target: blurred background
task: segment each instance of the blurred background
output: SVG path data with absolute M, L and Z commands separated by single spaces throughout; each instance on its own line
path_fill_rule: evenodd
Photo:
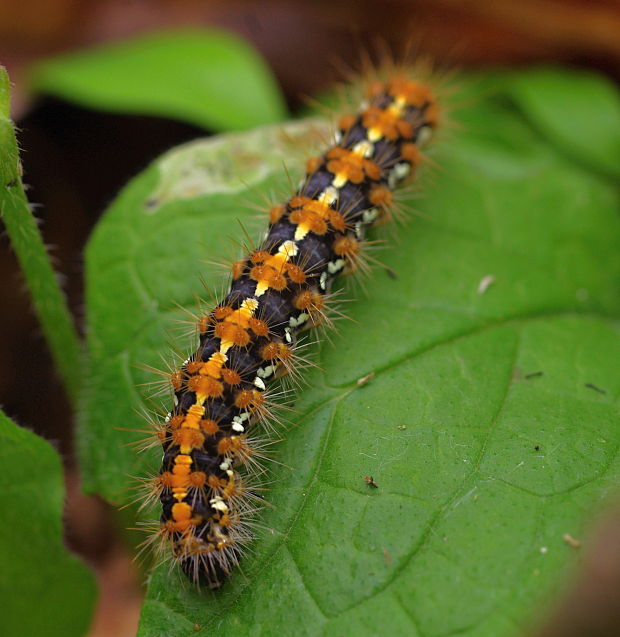
M 342 63 L 356 67 L 362 50 L 384 42 L 397 54 L 413 41 L 416 51 L 430 55 L 442 66 L 461 68 L 528 65 L 551 62 L 595 69 L 620 82 L 620 2 L 609 0 L 352 0 L 264 0 L 260 2 L 225 0 L 100 0 L 91 3 L 80 0 L 0 0 L 0 62 L 7 68 L 13 83 L 13 117 L 17 124 L 29 200 L 38 205 L 35 210 L 78 323 L 82 330 L 82 250 L 92 226 L 120 188 L 134 175 L 167 148 L 210 132 L 184 123 L 155 117 L 97 112 L 55 98 L 30 95 L 26 80 L 29 66 L 47 58 L 152 31 L 178 27 L 222 27 L 244 38 L 260 51 L 275 74 L 293 113 L 303 104 L 303 96 L 316 94 L 339 79 Z M 80 494 L 77 469 L 73 455 L 70 411 L 25 292 L 7 237 L 0 237 L 0 293 L 4 310 L 0 315 L 0 401 L 8 415 L 54 442 L 62 454 L 67 471 L 67 542 L 98 572 L 101 594 L 90 637 L 122 637 L 134 635 L 141 601 L 141 578 L 131 565 L 131 556 L 119 538 L 116 519 L 101 501 Z M 584 567 L 575 589 L 537 633 L 537 637 L 620 635 L 620 510 L 600 524 L 590 545 L 582 548 Z M 24 377 L 37 376 L 40 390 L 36 397 L 24 394 Z

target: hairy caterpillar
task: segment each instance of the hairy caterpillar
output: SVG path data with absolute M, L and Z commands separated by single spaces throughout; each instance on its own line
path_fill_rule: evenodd
M 239 560 L 245 546 L 252 538 L 247 521 L 256 508 L 256 494 L 247 477 L 262 452 L 252 434 L 260 422 L 268 425 L 271 415 L 268 389 L 276 378 L 298 372 L 300 365 L 296 347 L 299 332 L 326 322 L 332 282 L 338 274 L 355 271 L 363 262 L 363 243 L 367 227 L 390 219 L 394 188 L 413 172 L 422 159 L 420 148 L 427 142 L 437 122 L 438 107 L 428 86 L 396 73 L 384 81 L 374 80 L 365 87 L 365 101 L 358 114 L 341 116 L 334 144 L 320 156 L 308 159 L 303 184 L 287 202 L 270 208 L 268 233 L 259 247 L 233 265 L 230 293 L 212 311 L 199 318 L 200 346 L 171 378 L 174 391 L 174 407 L 156 434 L 165 450 L 159 475 L 149 480 L 150 498 L 160 500 L 162 507 L 160 523 L 151 541 L 173 556 L 190 580 L 213 589 L 221 586 Z M 244 476 L 237 469 L 246 464 Z

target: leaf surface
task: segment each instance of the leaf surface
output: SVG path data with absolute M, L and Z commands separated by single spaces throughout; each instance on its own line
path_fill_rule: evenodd
M 242 568 L 220 592 L 196 592 L 166 566 L 153 571 L 138 635 L 168 637 L 217 630 L 218 635 L 256 634 L 335 635 L 383 634 L 431 637 L 457 633 L 471 637 L 507 637 L 529 626 L 572 569 L 578 554 L 562 540 L 565 532 L 579 538 L 603 494 L 620 481 L 618 404 L 620 339 L 620 219 L 617 186 L 570 157 L 541 120 L 534 126 L 500 77 L 491 90 L 453 115 L 462 125 L 431 150 L 438 169 L 422 176 L 424 198 L 402 197 L 419 211 L 378 256 L 395 276 L 378 266 L 362 286 L 349 285 L 346 312 L 356 321 L 340 321 L 333 345 L 324 342 L 316 352 L 319 365 L 296 400 L 292 425 L 277 448 L 265 525 Z M 278 154 L 293 168 L 302 163 L 284 141 L 296 136 L 303 148 L 305 124 L 290 125 L 285 136 L 276 127 L 189 145 L 165 155 L 126 187 L 101 222 L 87 250 L 87 301 L 91 365 L 89 397 L 80 437 L 84 473 L 90 488 L 120 502 L 129 476 L 157 469 L 158 450 L 137 459 L 126 443 L 139 438 L 140 419 L 132 410 L 143 403 L 136 385 L 150 378 L 134 364 L 171 360 L 166 351 L 173 304 L 195 307 L 200 259 L 213 259 L 226 250 L 231 235 L 239 239 L 238 218 L 249 224 L 249 235 L 258 237 L 263 221 L 254 227 L 240 201 L 252 193 L 276 190 L 283 200 L 289 191 Z M 539 87 L 539 101 L 554 100 L 552 85 Z M 221 291 L 221 276 L 206 274 L 206 281 Z M 588 87 L 594 104 L 601 97 L 595 82 Z M 375 376 L 360 387 L 355 381 L 371 373 Z M 372 476 L 379 487 L 368 487 L 363 476 Z M 180 347 L 187 354 L 191 338 Z
M 87 568 L 64 547 L 62 536 L 62 516 L 64 493 L 61 462 L 58 455 L 51 445 L 33 433 L 16 425 L 0 411 L 0 463 L 3 470 L 0 479 L 0 504 L 3 514 L 0 530 L 0 594 L 3 608 L 3 634 L 10 636 L 27 635 L 31 637 L 82 637 L 86 632 L 90 622 L 96 595 L 94 578 Z

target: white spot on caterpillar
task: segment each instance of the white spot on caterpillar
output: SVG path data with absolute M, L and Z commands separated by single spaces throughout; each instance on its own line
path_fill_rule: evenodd
M 172 413 L 170 412 L 169 411 L 165 419 L 165 423 L 171 422 L 170 421 L 172 417 Z
M 374 151 L 374 145 L 370 141 L 366 140 L 362 140 L 354 146 L 353 151 L 356 154 L 366 158 L 371 157 Z
M 175 407 L 178 406 L 179 402 L 177 396 L 175 395 L 177 394 L 173 395 L 173 402 Z
M 228 506 L 225 504 L 220 496 L 217 496 L 209 501 L 212 507 L 213 508 L 224 513 L 228 513 Z
M 358 221 L 354 226 L 354 230 L 355 234 L 358 239 L 362 239 L 363 237 L 363 226 L 362 222 Z
M 298 248 L 294 241 L 287 240 L 279 247 L 278 253 L 285 255 L 287 259 L 296 256 L 298 253 Z M 258 301 L 255 301 L 256 305 L 258 305 Z
M 341 130 L 337 130 L 334 135 L 333 139 L 335 144 L 339 144 L 342 140 L 342 133 L 339 131 Z
M 396 164 L 389 175 L 388 182 L 391 189 L 394 189 L 398 183 L 408 175 L 410 171 L 410 166 L 407 162 L 402 162 Z
M 340 271 L 340 270 L 344 268 L 345 264 L 345 260 L 341 259 L 339 259 L 333 262 L 329 262 L 327 266 L 328 267 L 328 271 L 330 274 L 334 274 Z
M 411 168 L 409 163 L 405 162 L 402 162 L 395 165 L 393 170 L 395 175 L 398 180 L 404 179 L 409 173 Z
M 321 289 L 324 290 L 326 289 L 327 275 L 327 273 L 325 271 L 321 274 L 319 284 Z
M 293 317 L 292 316 L 289 320 L 289 325 L 293 328 L 300 326 L 308 320 L 309 316 L 307 313 L 302 312 L 297 318 Z
M 224 471 L 228 471 L 230 467 L 230 460 L 226 459 L 219 465 L 220 470 Z
M 379 215 L 377 208 L 372 208 L 367 210 L 366 209 L 363 213 L 363 217 L 362 218 L 364 223 L 367 224 L 373 223 L 377 218 Z
M 244 431 L 244 426 L 238 423 L 239 422 L 234 422 L 232 425 L 232 429 L 237 432 L 239 433 L 243 433 Z
M 229 470 L 226 470 L 227 475 L 230 477 L 231 477 L 235 474 L 234 473 L 232 470 L 228 469 Z
M 253 313 L 255 312 L 258 307 L 259 303 L 257 299 L 251 298 L 246 298 L 241 305 L 242 308 L 246 308 L 252 312 Z
M 337 189 L 329 185 L 319 196 L 317 200 L 328 205 L 332 205 L 333 203 L 337 201 L 339 195 Z
M 288 327 L 286 328 L 285 329 L 285 338 L 288 343 L 292 343 L 292 338 L 289 327 Z
M 417 137 L 416 141 L 417 145 L 421 148 L 425 146 L 429 142 L 432 137 L 433 132 L 430 126 L 423 126 L 420 130 Z
M 256 376 L 254 380 L 254 385 L 260 389 L 264 391 L 266 387 L 264 382 L 263 381 L 260 377 Z
M 263 368 L 258 368 L 257 371 L 257 375 L 265 379 L 272 375 L 274 371 L 275 371 L 274 366 L 270 365 Z

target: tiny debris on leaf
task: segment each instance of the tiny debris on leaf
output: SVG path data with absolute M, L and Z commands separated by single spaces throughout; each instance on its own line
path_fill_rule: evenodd
M 592 383 L 585 383 L 584 385 L 585 387 L 593 390 L 601 394 L 605 394 L 607 393 L 605 389 L 600 388 Z
M 525 375 L 524 378 L 529 380 L 530 379 L 539 377 L 543 376 L 543 372 L 542 371 L 538 371 L 536 372 L 532 372 Z
M 370 373 L 360 378 L 356 381 L 357 386 L 361 387 L 362 386 L 369 382 L 373 377 L 374 379 L 375 373 L 373 372 Z
M 396 427 L 400 430 L 406 430 L 407 428 L 407 426 L 405 425 L 399 425 Z
M 390 568 L 390 559 L 388 551 L 384 548 L 382 548 L 382 552 L 385 559 L 386 564 L 387 568 Z
M 568 533 L 563 534 L 563 540 L 570 546 L 573 548 L 580 548 L 581 546 L 581 541 L 578 540 L 573 537 Z
M 493 275 L 487 275 L 480 280 L 477 290 L 477 293 L 480 295 L 484 294 L 487 290 L 496 280 Z
M 378 488 L 378 484 L 375 482 L 373 477 L 371 476 L 364 476 L 364 479 L 367 484 L 367 485 L 371 486 L 375 488 Z

